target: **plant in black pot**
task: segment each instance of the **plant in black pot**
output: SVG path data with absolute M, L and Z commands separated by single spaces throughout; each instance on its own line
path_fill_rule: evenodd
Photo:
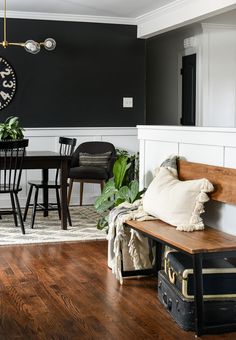
M 6 119 L 4 123 L 0 123 L 0 140 L 16 140 L 25 138 L 23 133 L 24 129 L 19 125 L 19 119 L 20 118 L 11 116 Z

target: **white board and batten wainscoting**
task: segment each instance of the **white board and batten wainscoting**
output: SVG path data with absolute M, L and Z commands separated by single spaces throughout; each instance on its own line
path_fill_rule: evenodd
M 76 147 L 83 142 L 92 141 L 105 141 L 113 143 L 115 147 L 124 149 L 132 153 L 136 153 L 138 150 L 137 129 L 134 127 L 108 127 L 80 128 L 74 127 L 76 128 L 25 128 L 25 138 L 29 138 L 29 145 L 28 150 L 33 151 L 58 151 L 59 147 L 58 141 L 60 136 L 63 136 L 77 139 Z M 41 179 L 41 170 L 28 170 L 23 172 L 22 177 L 22 191 L 19 196 L 23 208 L 25 205 L 28 189 L 27 181 L 32 180 Z M 95 184 L 84 184 L 84 198 L 83 200 L 84 204 L 92 204 L 100 192 L 100 186 Z M 75 183 L 73 188 L 71 204 L 78 205 L 79 203 L 79 183 Z M 7 195 L 1 195 L 0 200 L 0 207 L 10 207 L 10 202 Z M 50 170 L 50 178 L 54 178 L 55 170 Z M 51 202 L 55 202 L 54 194 L 50 199 Z M 38 200 L 42 200 L 40 196 Z
M 153 177 L 153 170 L 163 162 L 169 155 L 174 154 L 184 157 L 188 161 L 232 168 L 236 168 L 236 128 L 196 127 L 160 126 L 147 126 L 138 126 L 138 137 L 140 145 L 140 188 L 147 187 Z M 211 201 L 206 204 L 206 212 L 204 216 L 204 220 L 207 225 L 214 227 L 231 234 L 236 235 L 236 206 Z

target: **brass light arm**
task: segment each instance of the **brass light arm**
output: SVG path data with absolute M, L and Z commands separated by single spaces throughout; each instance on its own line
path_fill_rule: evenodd
M 2 41 L 1 43 L 0 41 L 0 45 L 4 47 L 5 48 L 8 46 L 12 45 L 15 46 L 19 46 L 24 47 L 25 43 L 16 43 L 12 42 Z
M 7 44 L 9 45 L 20 46 L 24 47 L 26 43 L 24 42 L 25 43 L 21 42 L 18 43 L 14 42 L 8 42 Z M 44 46 L 45 44 L 45 42 L 38 42 L 40 43 L 36 42 L 34 43 L 36 43 L 40 45 L 40 46 Z
M 43 42 L 37 42 L 33 40 L 28 40 L 24 43 L 20 42 L 19 43 L 13 42 L 8 42 L 7 39 L 7 27 L 6 8 L 7 6 L 6 1 L 8 0 L 4 0 L 4 13 L 3 32 L 3 40 L 0 44 L 3 48 L 7 48 L 9 46 L 17 46 L 24 47 L 24 49 L 28 52 L 33 54 L 37 54 L 40 50 L 42 45 L 46 50 L 50 51 L 54 50 L 56 47 L 56 41 L 52 38 L 48 38 Z
M 12 46 L 10 45 L 15 46 L 19 46 L 24 47 L 25 45 L 25 43 L 20 43 L 8 42 L 8 45 Z

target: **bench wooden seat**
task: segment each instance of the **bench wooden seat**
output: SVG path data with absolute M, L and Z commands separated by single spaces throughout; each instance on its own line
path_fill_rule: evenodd
M 160 220 L 140 221 L 126 221 L 127 226 L 136 230 L 153 239 L 156 244 L 156 263 L 154 268 L 155 272 L 161 269 L 161 258 L 163 245 L 167 245 L 185 253 L 192 257 L 193 263 L 193 270 L 195 290 L 195 331 L 198 336 L 208 333 L 218 333 L 236 330 L 236 323 L 224 325 L 213 325 L 209 326 L 205 325 L 205 319 L 203 295 L 202 262 L 203 258 L 218 257 L 236 257 L 236 237 L 208 226 L 202 231 L 187 232 L 177 231 L 175 227 L 168 224 Z M 215 166 L 204 164 L 188 162 L 182 160 L 178 162 L 178 171 L 180 180 L 187 180 L 203 178 L 207 178 L 214 186 L 214 191 L 211 195 L 211 199 L 217 201 L 236 205 L 236 169 Z M 140 271 L 123 273 L 124 276 L 143 274 L 144 270 Z M 146 273 L 150 273 L 149 269 Z
M 202 253 L 236 251 L 236 237 L 226 233 L 222 232 L 210 227 L 206 227 L 205 230 L 190 232 L 180 232 L 174 227 L 160 220 L 153 220 L 141 222 L 132 220 L 125 223 L 130 227 L 139 231 L 149 236 L 158 237 L 158 239 L 164 243 L 177 248 L 181 250 L 190 254 Z

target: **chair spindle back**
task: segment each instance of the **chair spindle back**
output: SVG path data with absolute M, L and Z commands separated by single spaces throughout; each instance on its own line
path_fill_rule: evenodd
M 25 140 L 0 141 L 0 191 L 5 191 L 9 190 L 18 191 L 20 184 L 23 162 L 25 154 L 25 150 L 28 145 L 28 139 L 23 139 Z
M 74 138 L 60 137 L 59 140 L 60 148 L 59 146 L 59 151 L 60 155 L 67 156 L 71 156 L 74 151 L 74 150 L 76 143 L 77 140 Z M 56 184 L 58 183 L 58 179 L 60 171 L 59 167 L 56 172 L 55 182 Z

